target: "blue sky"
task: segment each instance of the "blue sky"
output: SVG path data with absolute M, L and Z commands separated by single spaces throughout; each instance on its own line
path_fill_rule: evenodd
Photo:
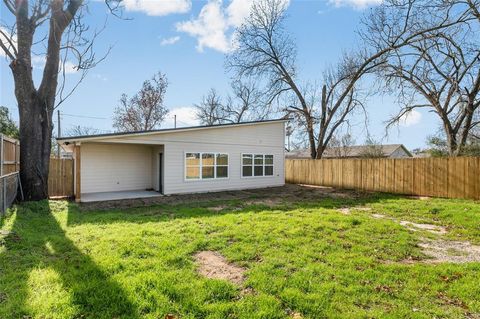
M 169 127 L 173 125 L 171 117 L 176 113 L 179 126 L 195 124 L 192 105 L 199 102 L 204 94 L 212 87 L 223 93 L 228 93 L 230 76 L 224 69 L 225 53 L 229 48 L 229 40 L 234 30 L 249 9 L 248 0 L 204 1 L 176 0 L 162 1 L 126 0 L 125 15 L 131 20 L 122 20 L 109 16 L 107 27 L 96 42 L 98 56 L 113 44 L 113 48 L 107 59 L 89 72 L 86 78 L 72 96 L 61 107 L 63 129 L 67 130 L 76 125 L 86 126 L 110 132 L 113 112 L 122 93 L 133 94 L 139 89 L 143 81 L 158 71 L 166 73 L 170 83 L 166 96 L 166 104 L 170 111 L 170 117 L 162 127 Z M 298 45 L 298 62 L 300 78 L 305 81 L 320 81 L 322 73 L 326 68 L 337 61 L 343 50 L 355 48 L 360 43 L 355 33 L 362 16 L 377 0 L 351 0 L 311 1 L 291 0 L 288 9 L 287 28 Z M 437 131 L 438 122 L 433 115 L 422 111 L 414 114 L 385 137 L 384 121 L 398 109 L 392 98 L 376 96 L 367 101 L 369 112 L 369 129 L 373 136 L 385 143 L 404 143 L 408 148 L 423 147 L 427 136 Z M 13 79 L 6 59 L 2 55 L 0 65 L 0 104 L 10 107 L 14 120 L 19 119 L 13 87 Z M 91 0 L 86 21 L 91 26 L 101 28 L 107 16 L 105 4 Z M 356 126 L 353 130 L 357 143 L 362 143 L 366 138 L 364 129 Z M 1 7 L 1 22 L 12 22 L 8 12 Z M 80 76 L 73 71 L 66 76 L 70 84 Z M 41 56 L 34 68 L 37 79 L 41 69 Z

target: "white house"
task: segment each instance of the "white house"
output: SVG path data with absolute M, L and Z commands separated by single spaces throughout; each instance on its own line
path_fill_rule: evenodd
M 72 152 L 75 160 L 75 195 L 77 201 L 90 201 L 145 197 L 173 194 L 246 189 L 284 185 L 284 152 L 285 120 L 281 119 L 231 124 L 202 126 L 123 133 L 104 134 L 58 138 L 57 142 L 65 151 Z

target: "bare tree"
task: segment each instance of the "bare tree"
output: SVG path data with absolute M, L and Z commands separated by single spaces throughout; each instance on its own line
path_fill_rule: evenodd
M 221 119 L 223 118 L 222 111 L 222 101 L 220 96 L 214 88 L 211 88 L 207 95 L 203 96 L 201 103 L 193 106 L 196 108 L 196 118 L 204 125 L 212 125 L 221 123 Z
M 1 5 L 2 15 L 9 13 L 14 16 L 13 23 L 7 24 L 2 21 L 0 27 L 0 48 L 10 62 L 10 68 L 13 75 L 15 94 L 18 103 L 20 136 L 20 156 L 21 168 L 20 175 L 26 200 L 40 200 L 48 197 L 48 179 L 52 131 L 52 117 L 54 108 L 72 93 L 84 77 L 87 71 L 103 58 L 96 57 L 93 48 L 94 41 L 98 34 L 97 30 L 93 32 L 82 22 L 86 7 L 82 0 L 48 0 L 24 1 L 3 0 Z M 80 73 L 78 82 L 70 86 L 65 86 L 66 63 L 72 63 L 69 59 L 73 59 L 75 67 Z M 32 63 L 34 57 L 44 61 L 43 74 L 38 85 L 34 82 Z
M 453 22 L 449 17 L 439 21 L 435 24 L 420 28 L 414 27 L 408 28 L 411 18 L 408 12 L 416 5 L 411 1 L 405 3 L 405 14 L 395 16 L 395 33 L 387 31 L 382 40 L 375 42 L 367 38 L 367 46 L 347 55 L 329 72 L 324 77 L 320 97 L 312 98 L 310 93 L 300 85 L 296 64 L 296 46 L 284 29 L 283 24 L 285 18 L 286 0 L 260 0 L 255 2 L 250 15 L 238 30 L 236 39 L 237 47 L 227 58 L 227 67 L 235 72 L 237 78 L 252 77 L 260 77 L 268 82 L 267 91 L 272 101 L 282 95 L 291 95 L 290 102 L 284 109 L 293 115 L 301 127 L 305 129 L 308 140 L 312 158 L 320 158 L 336 130 L 348 122 L 348 118 L 356 111 L 362 109 L 359 86 L 360 79 L 374 71 L 398 49 L 422 39 L 424 34 L 440 31 L 463 20 L 463 15 Z M 365 30 L 364 34 L 381 27 L 382 23 L 374 23 L 371 29 Z
M 376 46 L 383 45 L 385 39 L 399 33 L 419 33 L 415 40 L 391 51 L 385 62 L 378 70 L 378 74 L 384 81 L 385 92 L 396 94 L 400 105 L 400 110 L 389 120 L 387 128 L 398 123 L 413 110 L 422 108 L 431 111 L 441 121 L 449 156 L 459 156 L 468 142 L 469 134 L 480 122 L 474 119 L 480 108 L 480 39 L 477 35 L 480 31 L 479 2 L 471 0 L 462 1 L 422 0 L 387 0 L 383 5 L 372 13 L 365 21 L 368 31 L 363 34 L 363 39 Z M 400 25 L 398 16 L 408 17 Z
M 231 87 L 233 92 L 232 95 L 228 95 L 224 101 L 215 89 L 212 88 L 207 95 L 203 97 L 200 104 L 195 105 L 196 111 L 196 117 L 204 124 L 209 125 L 227 123 L 238 123 L 248 121 L 262 120 L 267 118 L 270 114 L 270 108 L 264 106 L 261 93 L 257 89 L 253 82 L 245 83 L 238 81 L 233 81 Z
M 165 74 L 158 72 L 149 80 L 144 81 L 141 90 L 130 98 L 125 94 L 121 95 L 120 104 L 115 110 L 113 127 L 118 131 L 122 132 L 150 130 L 159 127 L 164 120 L 168 112 L 164 105 L 164 97 L 168 86 L 168 82 Z
M 100 134 L 101 131 L 92 127 L 77 125 L 75 126 L 74 126 L 68 130 L 67 131 L 66 136 L 82 136 L 89 135 Z
M 351 154 L 351 148 L 355 143 L 355 141 L 351 134 L 347 133 L 348 134 L 341 135 L 340 137 L 334 136 L 332 138 L 329 145 L 328 149 L 331 149 L 332 153 L 335 157 L 340 158 L 349 157 Z
M 268 80 L 267 91 L 270 98 L 267 104 L 271 103 L 283 93 L 289 91 L 294 92 L 296 99 L 293 104 L 288 108 L 290 112 L 301 115 L 300 121 L 304 124 L 313 158 L 316 154 L 316 146 L 314 130 L 314 119 L 312 113 L 312 106 L 307 104 L 306 99 L 296 79 L 296 47 L 292 40 L 285 31 L 283 26 L 287 1 L 280 0 L 261 0 L 255 2 L 252 6 L 250 15 L 238 30 L 236 39 L 238 47 L 227 58 L 227 68 L 234 71 L 238 80 L 247 77 L 260 77 Z
M 365 142 L 365 145 L 361 152 L 360 152 L 359 156 L 365 158 L 380 158 L 385 157 L 385 152 L 384 154 L 383 148 L 380 142 L 376 140 L 369 136 Z
M 228 96 L 227 101 L 223 107 L 223 112 L 226 122 L 238 123 L 248 121 L 262 120 L 268 118 L 271 109 L 263 101 L 261 92 L 256 88 L 256 84 L 252 82 L 245 83 L 241 81 L 234 81 L 231 85 L 233 96 Z

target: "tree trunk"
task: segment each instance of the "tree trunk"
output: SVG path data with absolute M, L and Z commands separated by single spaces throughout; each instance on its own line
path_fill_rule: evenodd
M 324 142 L 319 142 L 318 145 L 316 155 L 316 159 L 321 159 L 323 156 L 323 154 L 326 148 L 323 143 Z
M 24 187 L 24 194 L 25 200 L 39 200 L 48 198 L 48 185 L 49 165 L 51 149 L 52 126 L 50 120 L 52 116 L 48 110 L 51 109 L 42 100 L 35 91 L 32 91 L 27 105 L 19 105 L 20 115 L 20 164 L 21 168 L 20 173 L 21 180 Z
M 311 116 L 309 116 L 306 118 L 307 122 L 307 130 L 309 141 L 311 154 L 311 158 L 314 159 L 315 159 L 317 155 L 316 150 L 315 139 L 314 135 L 313 120 Z

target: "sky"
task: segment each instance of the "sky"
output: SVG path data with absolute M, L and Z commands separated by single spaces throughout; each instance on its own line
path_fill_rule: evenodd
M 162 127 L 173 127 L 173 116 L 177 115 L 177 126 L 197 125 L 193 105 L 199 102 L 211 87 L 223 94 L 228 93 L 232 74 L 224 70 L 225 55 L 232 50 L 231 40 L 235 30 L 248 14 L 251 0 L 218 0 L 202 1 L 180 0 L 125 0 L 123 14 L 127 19 L 120 19 L 108 14 L 106 6 L 102 1 L 89 1 L 85 22 L 93 29 L 101 29 L 106 22 L 106 27 L 95 42 L 96 54 L 100 57 L 112 48 L 106 59 L 90 71 L 71 97 L 59 106 L 63 134 L 77 125 L 94 128 L 104 132 L 112 131 L 112 116 L 122 93 L 132 96 L 140 89 L 143 81 L 150 78 L 158 71 L 166 74 L 169 84 L 164 103 L 171 112 Z M 290 0 L 287 11 L 286 29 L 297 44 L 297 61 L 299 78 L 305 82 L 319 82 L 325 69 L 337 62 L 343 51 L 354 49 L 361 43 L 356 33 L 363 15 L 381 0 Z M 375 139 L 384 143 L 402 143 L 410 149 L 424 147 L 426 138 L 438 130 L 439 122 L 432 114 L 422 110 L 413 112 L 397 127 L 385 134 L 385 121 L 399 109 L 393 98 L 384 96 L 371 96 L 366 103 L 368 110 L 368 130 Z M 0 58 L 0 104 L 9 107 L 13 120 L 18 121 L 18 109 L 14 94 L 13 78 L 8 65 L 8 61 L 3 54 Z M 72 86 L 80 77 L 69 60 L 65 67 L 67 82 Z M 40 52 L 33 60 L 34 75 L 37 85 L 41 74 L 44 58 Z M 367 133 L 361 124 L 351 130 L 356 141 L 359 145 L 367 139 Z M 0 5 L 0 19 L 2 23 L 12 23 L 10 12 Z

